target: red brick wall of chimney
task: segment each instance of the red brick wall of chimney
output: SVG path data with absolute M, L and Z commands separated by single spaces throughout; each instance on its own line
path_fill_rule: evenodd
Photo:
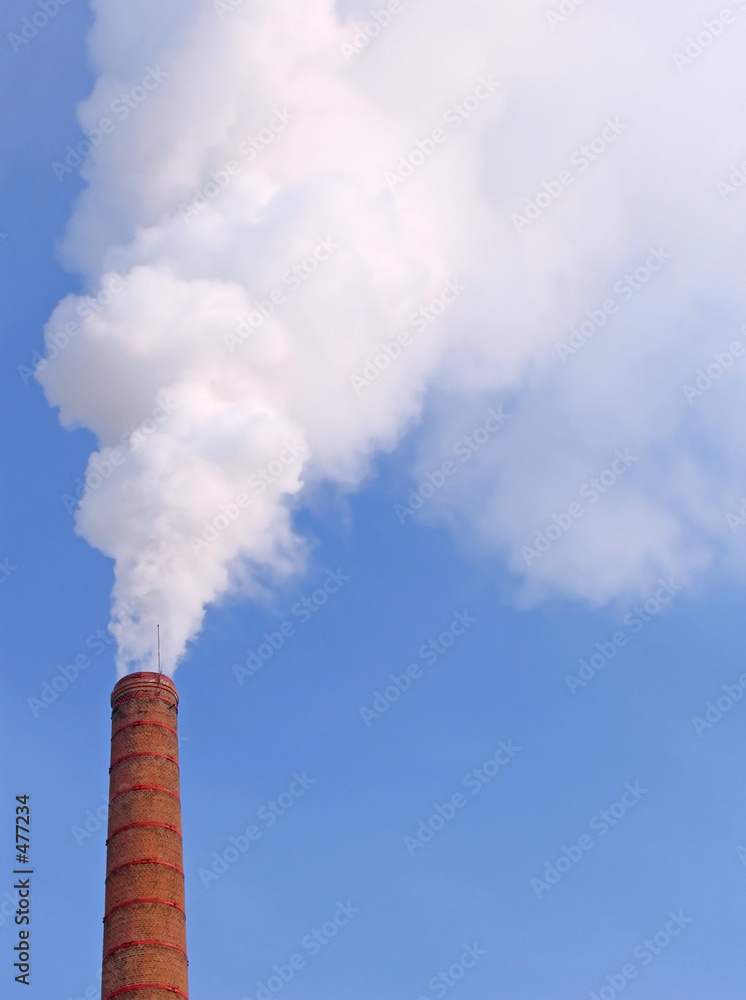
M 127 675 L 116 684 L 112 693 L 112 731 L 102 994 L 102 1000 L 173 1000 L 188 997 L 183 864 L 177 730 L 178 693 L 171 679 L 150 672 Z

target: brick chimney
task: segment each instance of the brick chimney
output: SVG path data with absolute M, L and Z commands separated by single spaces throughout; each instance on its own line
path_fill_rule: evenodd
M 159 673 L 145 672 L 124 676 L 112 691 L 112 731 L 102 987 L 102 1000 L 174 1000 L 188 998 L 183 866 L 177 730 L 178 693 L 172 681 Z

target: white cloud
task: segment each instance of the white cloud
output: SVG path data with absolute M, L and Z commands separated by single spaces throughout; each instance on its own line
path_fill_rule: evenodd
M 72 217 L 63 252 L 94 293 L 112 270 L 130 279 L 38 376 L 66 423 L 90 426 L 105 451 L 150 414 L 160 394 L 175 401 L 175 410 L 82 505 L 77 522 L 82 535 L 116 561 L 114 611 L 122 669 L 152 664 L 153 623 L 160 621 L 169 671 L 200 628 L 205 606 L 235 586 L 258 587 L 267 574 L 287 572 L 303 557 L 289 518 L 307 483 L 326 478 L 346 486 L 360 481 L 377 449 L 390 448 L 419 420 L 427 395 L 427 425 L 415 474 L 433 464 L 493 400 L 507 398 L 513 411 L 510 427 L 428 506 L 428 518 L 456 520 L 503 554 L 530 599 L 557 592 L 599 603 L 628 591 L 641 592 L 663 571 L 691 577 L 738 542 L 724 520 L 746 488 L 739 449 L 744 371 L 735 364 L 694 407 L 680 387 L 740 334 L 744 317 L 742 223 L 746 194 L 724 201 L 715 187 L 746 154 L 739 132 L 746 100 L 738 43 L 746 27 L 746 12 L 684 73 L 671 58 L 702 21 L 698 3 L 665 1 L 655 6 L 594 0 L 552 32 L 543 3 L 413 1 L 350 63 L 341 50 L 351 31 L 329 0 L 247 0 L 221 20 L 210 5 L 98 0 L 90 50 L 99 78 L 79 117 L 90 128 L 153 67 L 165 78 L 93 152 L 82 170 L 89 184 Z M 640 461 L 542 557 L 528 565 L 520 550 L 620 449 L 631 448 Z M 611 296 L 619 308 L 576 354 L 560 362 L 555 345 Z M 408 329 L 413 342 L 361 393 L 350 382 L 385 345 Z M 420 332 L 411 315 L 437 298 L 450 278 L 468 289 Z M 273 290 L 280 295 L 270 316 L 239 346 L 225 344 L 241 319 L 266 305 Z M 634 279 L 653 246 L 672 255 L 649 280 Z M 225 529 L 213 527 L 222 509 L 244 493 L 252 502 Z M 48 336 L 80 314 L 73 297 L 62 302 L 48 324 Z M 307 275 L 303 263 L 324 238 L 337 248 Z M 197 552 L 192 542 L 212 527 L 217 536 Z M 142 611 L 133 622 L 124 609 L 134 604 Z M 516 214 L 536 219 L 516 227 Z

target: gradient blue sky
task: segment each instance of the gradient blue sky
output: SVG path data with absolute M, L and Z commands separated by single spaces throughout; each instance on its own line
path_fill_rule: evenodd
M 551 601 L 534 610 L 516 611 L 505 597 L 515 585 L 498 558 L 460 549 L 446 531 L 411 518 L 401 526 L 393 509 L 410 488 L 409 457 L 418 444 L 416 431 L 376 464 L 375 473 L 351 499 L 323 492 L 296 523 L 314 545 L 309 574 L 280 588 L 266 607 L 235 599 L 209 611 L 204 631 L 178 671 L 191 995 L 212 1000 L 242 1000 L 298 952 L 307 960 L 279 995 L 290 1000 L 407 1000 L 444 995 L 460 1000 L 582 1000 L 632 961 L 637 971 L 624 996 L 665 1000 L 742 1000 L 745 982 L 746 871 L 737 850 L 746 846 L 746 697 L 700 738 L 691 722 L 746 671 L 742 649 L 744 588 L 717 582 L 686 587 L 636 635 L 621 624 L 627 609 L 591 611 L 573 601 Z M 35 381 L 25 385 L 18 371 L 42 345 L 42 325 L 60 298 L 80 285 L 58 265 L 54 250 L 82 182 L 76 174 L 59 183 L 49 166 L 79 134 L 74 108 L 93 85 L 84 50 L 90 14 L 82 0 L 73 0 L 17 55 L 4 39 L 36 5 L 8 0 L 0 14 L 3 113 L 0 209 L 2 308 L 3 506 L 1 555 L 14 569 L 0 587 L 2 650 L 0 825 L 5 832 L 0 871 L 0 901 L 12 883 L 11 817 L 16 793 L 33 796 L 33 986 L 12 983 L 14 928 L 0 906 L 1 995 L 76 1000 L 99 983 L 105 852 L 103 829 L 78 843 L 74 832 L 107 796 L 109 693 L 115 681 L 112 646 L 95 656 L 85 640 L 107 624 L 113 565 L 77 536 L 61 496 L 72 491 L 95 441 L 87 431 L 63 431 Z M 368 729 L 359 710 L 412 662 L 423 663 L 423 677 Z M 622 627 L 631 640 L 586 687 L 572 696 L 564 678 Z M 240 685 L 232 669 L 287 619 L 299 627 L 259 672 Z M 65 664 L 87 650 L 92 664 L 36 718 L 28 704 Z M 262 828 L 262 837 L 207 889 L 198 874 L 253 822 Z M 458 791 L 468 804 L 412 858 L 403 841 Z M 586 833 L 595 845 L 539 900 L 530 884 Z M 424 663 L 417 650 L 449 626 L 456 611 L 477 621 L 433 666 Z M 360 911 L 316 956 L 300 942 L 348 900 Z M 475 796 L 462 781 L 510 739 L 521 751 Z M 305 625 L 290 609 L 320 586 L 330 569 L 350 578 Z M 316 780 L 271 829 L 256 814 L 304 772 Z M 592 818 L 619 800 L 628 782 L 647 791 L 605 837 L 591 831 Z M 633 952 L 681 910 L 692 922 L 649 964 Z M 427 985 L 476 942 L 487 954 L 446 994 Z

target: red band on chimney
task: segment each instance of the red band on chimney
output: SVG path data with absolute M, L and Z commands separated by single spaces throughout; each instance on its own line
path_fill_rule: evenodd
M 168 862 L 153 858 L 141 858 L 127 861 L 120 864 L 111 869 L 107 876 L 107 879 L 116 872 L 133 865 L 146 864 L 156 864 L 165 867 L 171 868 L 183 877 L 184 873 L 181 868 Z
M 103 919 L 106 920 L 111 913 L 126 907 L 137 904 L 158 904 L 172 907 L 185 914 L 184 908 L 179 904 L 172 901 L 156 898 L 135 898 L 117 904 L 109 909 L 105 914 Z
M 119 791 L 109 798 L 109 803 L 113 802 L 118 797 L 129 792 L 141 790 L 157 790 L 168 794 L 180 801 L 180 796 L 175 792 L 173 790 L 166 787 L 157 785 L 142 784 L 132 786 Z
M 156 827 L 170 830 L 175 833 L 180 837 L 182 837 L 181 833 L 175 826 L 159 822 L 139 821 L 122 826 L 110 833 L 106 841 L 107 845 L 112 838 L 117 834 L 130 829 L 138 827 Z
M 145 721 L 140 720 L 127 723 L 121 726 L 112 732 L 112 738 L 125 729 L 141 726 L 157 726 L 166 729 L 175 736 L 177 736 L 177 730 L 174 728 L 164 723 L 156 721 Z
M 140 751 L 124 755 L 113 762 L 108 770 L 111 771 L 113 767 L 124 761 L 140 757 L 151 757 L 168 760 L 178 766 L 178 762 L 176 758 L 170 755 L 148 751 Z
M 118 708 L 123 704 L 133 699 L 142 698 L 154 699 L 162 701 L 169 705 L 170 709 L 175 707 L 172 700 L 160 695 L 148 693 L 133 693 L 128 695 L 119 697 L 114 708 Z
M 139 946 L 146 946 L 170 948 L 181 952 L 186 958 L 186 951 L 179 946 L 171 943 L 158 940 L 137 940 L 122 943 L 111 949 L 104 957 L 104 960 L 119 951 L 130 947 Z
M 112 998 L 137 989 L 153 989 L 167 991 L 183 997 L 188 1000 L 188 995 L 177 988 L 157 983 L 147 983 L 143 984 L 137 984 L 124 987 L 114 991 L 106 995 L 102 1000 L 112 1000 Z

